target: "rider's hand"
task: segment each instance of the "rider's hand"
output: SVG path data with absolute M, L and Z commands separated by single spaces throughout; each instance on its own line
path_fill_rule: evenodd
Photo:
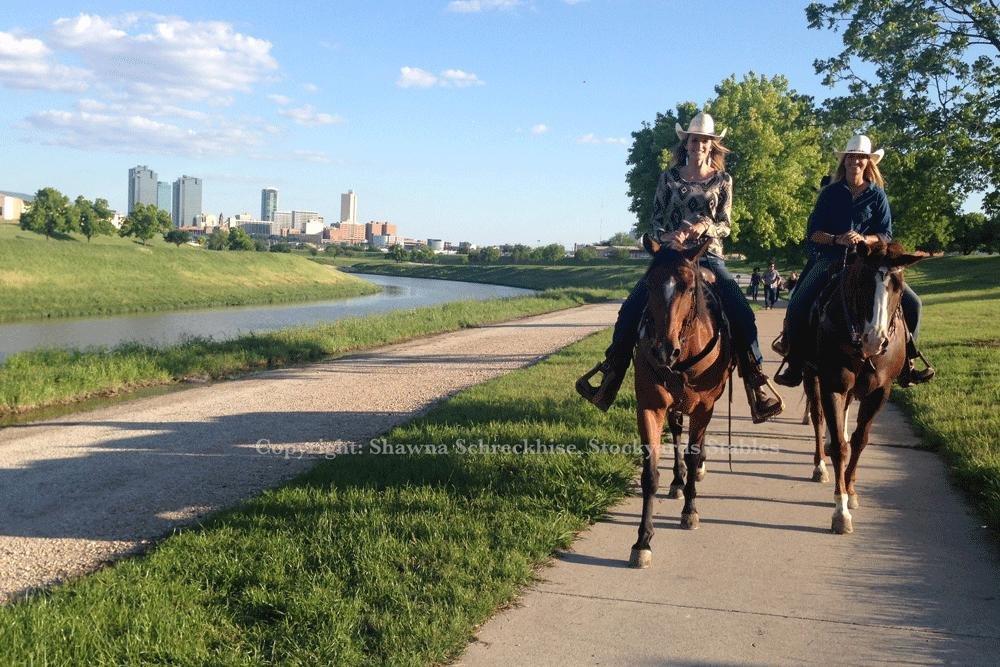
M 688 229 L 678 229 L 662 236 L 661 239 L 664 244 L 666 244 L 675 249 L 681 249 L 688 238 Z

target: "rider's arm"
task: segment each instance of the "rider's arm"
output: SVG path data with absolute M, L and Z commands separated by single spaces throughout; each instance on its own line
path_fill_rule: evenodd
M 694 232 L 700 236 L 708 236 L 714 238 L 724 238 L 729 236 L 731 232 L 732 178 L 728 173 L 723 173 L 713 219 L 707 216 L 703 216 L 691 226 Z
M 669 194 L 666 182 L 667 173 L 665 170 L 658 179 L 653 202 L 653 211 L 650 226 L 653 238 L 660 240 L 671 230 L 666 229 L 665 213 L 666 209 L 666 198 Z
M 886 193 L 879 188 L 877 197 L 871 209 L 871 216 L 866 224 L 862 226 L 861 233 L 865 235 L 866 244 L 881 241 L 887 243 L 891 241 L 892 237 L 892 227 L 891 212 Z

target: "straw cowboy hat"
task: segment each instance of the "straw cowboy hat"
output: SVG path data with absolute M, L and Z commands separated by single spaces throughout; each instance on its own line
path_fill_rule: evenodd
M 714 120 L 710 114 L 700 112 L 694 116 L 690 122 L 687 130 L 683 129 L 679 122 L 675 124 L 675 131 L 678 137 L 682 142 L 687 140 L 688 135 L 693 134 L 711 137 L 715 139 L 723 139 L 728 129 L 722 129 L 721 133 L 716 134 L 715 129 Z
M 884 155 L 885 151 L 881 148 L 877 151 L 872 152 L 872 143 L 869 137 L 865 135 L 854 135 L 848 142 L 844 151 L 834 151 L 840 161 L 846 154 L 859 154 L 868 156 L 873 165 L 877 165 Z

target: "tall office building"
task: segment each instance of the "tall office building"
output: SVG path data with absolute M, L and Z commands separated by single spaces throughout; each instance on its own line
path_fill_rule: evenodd
M 172 214 L 175 227 L 191 226 L 195 224 L 195 217 L 202 213 L 202 179 L 184 175 L 176 180 L 173 185 L 173 209 Z
M 264 188 L 261 192 L 261 221 L 274 221 L 274 215 L 277 210 L 278 190 L 273 188 Z
M 129 169 L 128 198 L 128 213 L 132 212 L 137 204 L 157 205 L 157 197 L 158 193 L 157 184 L 157 174 L 144 165 L 140 165 Z
M 170 183 L 166 182 L 157 182 L 157 207 L 171 215 L 172 212 L 172 189 Z
M 356 224 L 357 210 L 357 198 L 352 189 L 341 195 L 341 222 L 346 222 L 352 224 Z

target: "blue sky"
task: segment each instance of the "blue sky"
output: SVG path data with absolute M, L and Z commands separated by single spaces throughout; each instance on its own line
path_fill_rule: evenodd
M 786 75 L 794 89 L 821 99 L 830 94 L 812 71 L 812 60 L 838 52 L 839 35 L 807 30 L 803 2 L 759 1 L 690 2 L 611 0 L 484 0 L 415 2 L 175 2 L 166 16 L 161 5 L 95 1 L 84 6 L 68 2 L 18 3 L 0 19 L 0 189 L 31 192 L 51 185 L 72 196 L 106 197 L 115 208 L 125 209 L 128 168 L 147 163 L 165 181 L 186 174 L 204 178 L 204 208 L 210 213 L 258 212 L 261 187 L 279 188 L 279 209 L 319 210 L 330 222 L 339 217 L 339 193 L 356 190 L 360 220 L 390 220 L 407 236 L 478 242 L 565 243 L 593 241 L 632 227 L 624 178 L 629 133 L 682 100 L 704 102 L 721 79 L 749 72 Z

